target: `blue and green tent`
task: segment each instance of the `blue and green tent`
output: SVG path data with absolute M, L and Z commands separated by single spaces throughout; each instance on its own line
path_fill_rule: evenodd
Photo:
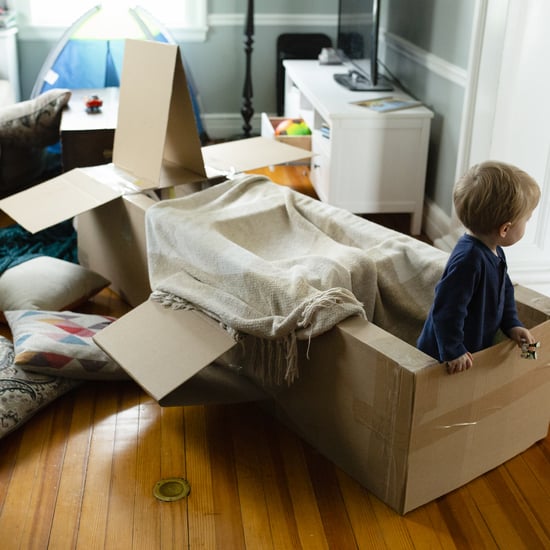
M 52 88 L 86 89 L 85 88 L 119 87 L 125 40 L 129 38 L 157 41 L 174 44 L 175 41 L 166 28 L 144 9 L 138 6 L 126 10 L 114 19 L 108 11 L 98 5 L 85 13 L 67 29 L 47 57 L 39 73 L 31 94 L 34 97 Z M 203 144 L 209 140 L 202 122 L 199 95 L 188 65 L 182 54 L 182 61 L 185 69 L 199 135 Z

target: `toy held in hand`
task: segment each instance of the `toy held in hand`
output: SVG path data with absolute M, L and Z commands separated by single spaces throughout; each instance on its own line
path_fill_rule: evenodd
M 288 118 L 290 119 L 285 119 L 278 124 L 275 129 L 275 135 L 281 136 L 284 135 L 294 136 L 299 135 L 310 135 L 311 131 L 303 119 Z
M 530 343 L 523 341 L 521 345 L 521 357 L 527 359 L 537 359 L 537 350 L 540 346 L 540 342 Z

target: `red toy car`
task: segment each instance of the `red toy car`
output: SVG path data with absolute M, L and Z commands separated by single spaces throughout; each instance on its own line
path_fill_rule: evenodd
M 87 112 L 92 113 L 94 113 L 99 112 L 101 107 L 102 107 L 103 101 L 97 95 L 93 95 L 89 97 L 87 97 L 85 103 Z

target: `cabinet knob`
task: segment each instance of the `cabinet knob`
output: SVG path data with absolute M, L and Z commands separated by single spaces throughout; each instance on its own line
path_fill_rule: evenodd
M 313 164 L 313 167 L 314 169 L 321 168 L 321 165 L 317 164 Z

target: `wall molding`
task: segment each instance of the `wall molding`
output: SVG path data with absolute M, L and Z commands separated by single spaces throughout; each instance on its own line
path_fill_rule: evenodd
M 67 27 L 53 27 L 25 26 L 21 25 L 18 29 L 18 35 L 20 39 L 30 41 L 39 40 L 55 42 L 59 40 L 67 30 Z M 169 28 L 170 33 L 176 42 L 180 43 L 187 42 L 204 42 L 206 39 L 208 27 L 195 27 L 193 28 Z
M 403 38 L 391 33 L 381 30 L 379 44 L 391 50 L 399 56 L 421 66 L 430 72 L 461 87 L 465 88 L 467 84 L 468 74 L 467 70 L 426 51 Z
M 337 26 L 337 16 L 330 14 L 304 14 L 282 13 L 256 13 L 254 17 L 254 26 L 313 26 L 317 27 L 322 26 Z M 232 26 L 244 26 L 245 20 L 245 13 L 213 13 L 208 16 L 208 25 L 213 27 Z

